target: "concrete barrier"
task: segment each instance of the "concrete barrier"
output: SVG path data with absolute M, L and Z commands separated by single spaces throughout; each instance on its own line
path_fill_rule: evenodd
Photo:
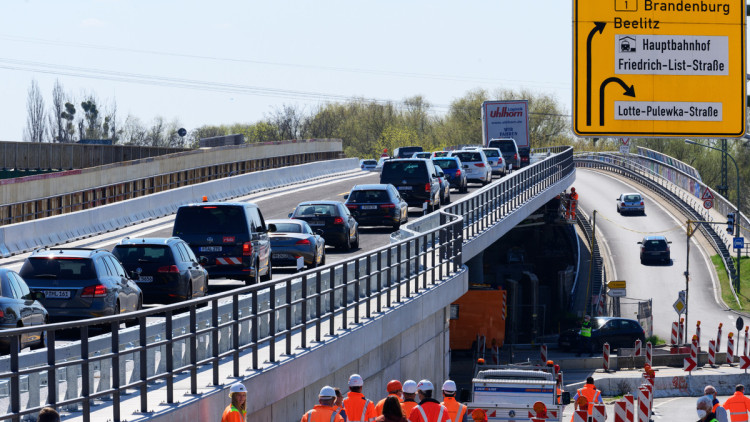
M 208 196 L 210 201 L 218 201 L 252 192 L 326 176 L 336 173 L 358 169 L 358 158 L 349 158 L 322 162 L 317 162 L 244 174 L 232 177 L 174 189 L 116 203 L 97 207 L 87 210 L 15 224 L 0 227 L 0 253 L 5 257 L 41 247 L 52 246 L 69 241 L 117 229 L 151 219 L 174 213 L 180 205 L 201 201 L 202 196 Z

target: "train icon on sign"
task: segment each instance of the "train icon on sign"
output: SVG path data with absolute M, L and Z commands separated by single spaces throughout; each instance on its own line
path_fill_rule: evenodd
M 631 53 L 636 52 L 636 42 L 635 38 L 628 36 L 624 36 L 619 38 L 620 46 L 620 51 L 624 53 Z

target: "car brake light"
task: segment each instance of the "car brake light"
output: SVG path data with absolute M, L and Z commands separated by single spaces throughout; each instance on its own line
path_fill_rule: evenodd
M 252 255 L 253 250 L 251 242 L 245 242 L 244 244 L 243 242 L 242 250 L 243 256 L 248 256 Z
M 205 209 L 215 209 L 218 207 L 214 206 L 205 206 L 201 208 Z
M 339 217 L 335 217 L 334 220 L 334 224 L 339 225 L 343 224 L 344 222 L 343 218 Z
M 461 174 L 461 170 L 457 170 L 456 172 L 456 176 L 460 176 Z
M 81 297 L 103 297 L 107 295 L 107 288 L 100 284 L 96 284 L 98 285 L 93 285 L 85 287 L 81 293 Z
M 349 209 L 356 209 L 359 207 L 355 204 L 346 204 L 346 207 Z
M 308 245 L 312 243 L 307 239 L 301 239 L 296 242 L 296 245 Z
M 395 204 L 382 204 L 381 203 L 380 208 L 395 208 Z
M 162 266 L 157 269 L 158 274 L 159 273 L 179 273 L 179 269 L 176 265 L 172 265 L 170 266 Z
M 668 246 L 666 249 L 666 252 L 670 252 L 670 250 Z
M 0 318 L 4 318 L 5 316 L 3 311 L 1 309 L 0 311 Z
M 364 169 L 365 166 L 363 165 L 361 165 L 361 169 Z
M 431 192 L 431 185 L 430 183 L 426 183 L 425 186 L 425 192 Z
M 514 154 L 514 160 L 517 160 L 518 159 L 518 155 L 516 154 Z
M 485 167 L 484 163 L 475 163 L 474 165 L 478 167 Z
M 644 203 L 642 200 L 640 204 L 642 207 L 644 204 Z

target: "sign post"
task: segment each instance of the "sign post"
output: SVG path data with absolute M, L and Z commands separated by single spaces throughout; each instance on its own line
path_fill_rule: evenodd
M 704 137 L 721 138 L 742 136 L 745 132 L 746 74 L 745 31 L 746 9 L 745 0 L 728 0 L 720 2 L 662 2 L 635 0 L 573 0 L 573 130 L 579 136 Z

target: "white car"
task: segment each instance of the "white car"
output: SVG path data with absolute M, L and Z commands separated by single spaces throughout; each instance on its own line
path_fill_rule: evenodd
M 376 160 L 372 159 L 364 159 L 360 160 L 360 168 L 365 171 L 375 171 L 378 163 Z
M 431 153 L 429 152 L 417 152 L 413 154 L 411 158 L 428 159 L 432 158 L 431 157 Z
M 501 152 L 498 148 L 482 148 L 482 150 L 485 154 L 489 162 L 492 169 L 493 174 L 500 174 L 505 175 L 506 171 L 506 165 Z
M 478 182 L 485 185 L 492 181 L 492 168 L 484 152 L 480 149 L 475 149 L 471 150 L 460 150 L 451 152 L 450 156 L 459 158 L 467 177 L 467 181 L 472 182 Z

